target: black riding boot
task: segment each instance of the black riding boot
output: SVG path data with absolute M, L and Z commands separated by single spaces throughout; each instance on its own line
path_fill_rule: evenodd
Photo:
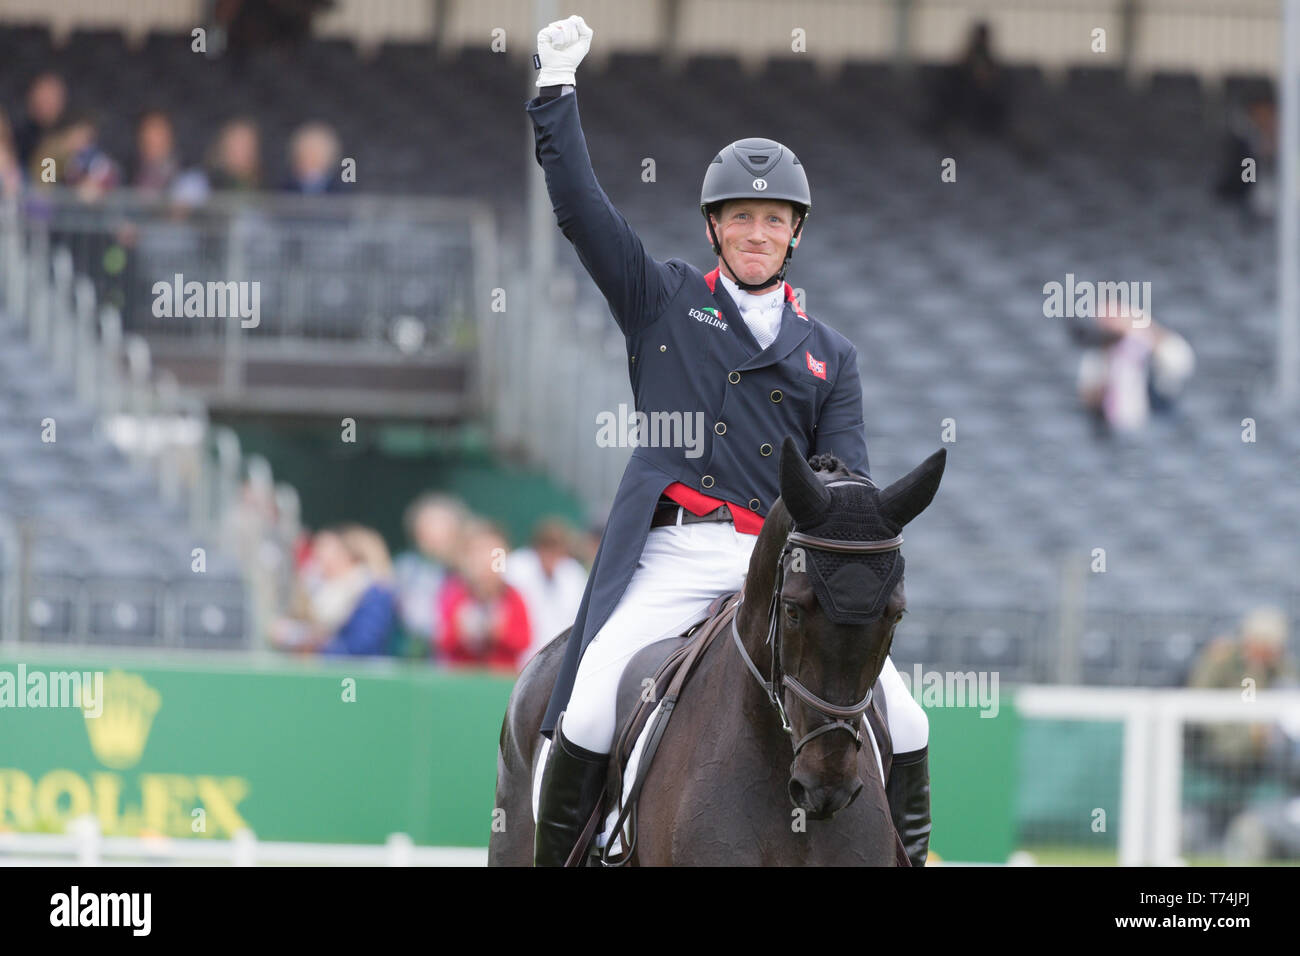
M 928 846 L 931 829 L 928 746 L 916 751 L 894 756 L 886 792 L 893 822 L 912 866 L 924 866 L 928 853 Z
M 577 843 L 602 794 L 606 780 L 608 755 L 594 753 L 574 744 L 562 735 L 562 715 L 555 728 L 551 751 L 542 778 L 535 837 L 534 866 L 563 866 Z

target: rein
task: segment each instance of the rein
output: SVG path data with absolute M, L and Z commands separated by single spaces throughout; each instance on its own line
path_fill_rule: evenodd
M 745 597 L 743 586 L 731 623 L 732 637 L 742 659 L 778 714 L 784 732 L 793 738 L 794 732 L 782 701 L 783 694 L 787 689 L 806 705 L 828 719 L 793 744 L 796 758 L 805 745 L 820 735 L 839 729 L 851 734 L 858 749 L 862 747 L 861 719 L 871 705 L 874 688 L 868 689 L 864 698 L 848 706 L 834 704 L 813 693 L 796 678 L 781 671 L 782 640 L 778 614 L 787 562 L 795 547 L 844 553 L 868 554 L 895 551 L 901 548 L 903 540 L 901 534 L 888 539 L 869 541 L 847 541 L 823 538 L 792 530 L 788 535 L 778 558 L 774 587 L 768 611 L 768 631 L 766 641 L 770 648 L 770 680 L 765 680 L 744 646 L 738 630 L 739 611 Z M 849 483 L 872 483 L 869 479 L 855 478 L 826 483 L 826 487 Z

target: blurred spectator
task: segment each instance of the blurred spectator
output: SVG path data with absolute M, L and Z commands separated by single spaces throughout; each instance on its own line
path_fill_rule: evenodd
M 567 525 L 557 518 L 540 521 L 534 530 L 531 546 L 516 550 L 508 556 L 505 573 L 506 579 L 523 597 L 532 627 L 532 642 L 520 660 L 520 666 L 562 631 L 573 625 L 586 585 L 587 571 L 572 555 L 572 535 Z
M 343 191 L 340 161 L 341 147 L 337 135 L 330 125 L 319 122 L 310 122 L 299 127 L 293 135 L 289 149 L 290 175 L 284 186 L 285 191 L 301 194 L 319 194 Z
M 136 126 L 136 153 L 131 185 L 145 192 L 161 196 L 168 191 L 180 170 L 180 165 L 177 158 L 172 124 L 165 112 L 158 110 L 150 110 L 141 115 Z
M 211 149 L 208 161 L 208 180 L 212 190 L 233 191 L 257 191 L 262 185 L 260 133 L 256 124 L 251 119 L 237 118 L 224 123 Z
M 287 649 L 316 650 L 329 655 L 386 655 L 391 653 L 397 623 L 396 602 L 391 589 L 391 566 L 383 539 L 373 530 L 353 524 L 320 531 L 313 539 L 311 557 L 303 569 L 302 592 L 305 598 L 305 620 L 281 620 L 273 630 L 272 642 Z
M 1068 330 L 1076 343 L 1085 346 L 1078 373 L 1078 389 L 1081 402 L 1093 416 L 1100 431 L 1129 432 L 1138 430 L 1146 424 L 1152 411 L 1163 412 L 1171 410 L 1195 368 L 1195 355 L 1184 337 L 1152 320 L 1142 328 L 1134 317 L 1123 317 L 1113 309 L 1100 309 L 1097 318 L 1072 319 Z
M 488 522 L 475 520 L 469 523 L 463 536 L 462 559 L 455 574 L 448 578 L 440 596 L 440 647 L 443 659 L 454 665 L 476 665 L 515 671 L 531 642 L 530 623 L 523 598 L 506 580 L 504 574 L 507 542 L 503 534 Z
M 60 75 L 52 72 L 45 72 L 36 76 L 29 86 L 26 101 L 26 112 L 22 121 L 18 123 L 14 136 L 19 161 L 23 168 L 30 168 L 39 144 L 54 133 L 63 117 L 67 101 L 66 85 Z
M 1256 691 L 1296 685 L 1296 674 L 1286 659 L 1287 619 L 1281 609 L 1266 606 L 1255 609 L 1244 618 L 1236 635 L 1218 637 L 1204 648 L 1194 665 L 1187 684 L 1194 688 L 1245 690 L 1244 681 L 1251 680 Z M 1227 795 L 1211 808 L 1211 832 L 1220 836 L 1233 815 L 1250 800 L 1250 790 L 1266 776 L 1276 773 L 1287 758 L 1287 740 L 1281 729 L 1272 723 L 1234 723 L 1200 725 L 1195 745 L 1188 749 L 1200 764 L 1222 778 L 1230 788 Z
M 422 656 L 438 646 L 439 632 L 438 600 L 441 590 L 456 557 L 463 526 L 468 512 L 459 500 L 446 495 L 427 493 L 418 497 L 408 506 L 404 515 L 404 525 L 408 539 L 415 547 L 399 554 L 394 563 L 394 577 L 408 656 Z
M 238 556 L 244 567 L 251 570 L 249 589 L 257 620 L 266 621 L 283 612 L 291 599 L 295 572 L 294 549 L 298 542 L 289 540 L 282 523 L 274 487 L 269 480 L 269 471 L 259 471 L 251 472 L 241 485 L 239 495 L 226 510 L 221 520 L 220 539 L 223 549 Z
M 263 47 L 296 45 L 309 37 L 312 18 L 319 12 L 331 9 L 335 4 L 335 0 L 216 0 L 212 7 L 214 21 L 227 32 L 229 49 L 235 53 Z
M 946 69 L 941 75 L 932 92 L 932 126 L 944 128 L 951 124 L 964 124 L 981 133 L 996 135 L 1004 132 L 1008 113 L 1007 86 L 1002 69 L 992 51 L 991 30 L 986 22 L 977 22 L 972 27 L 965 48 L 958 63 Z
M 7 115 L 0 108 L 0 201 L 17 198 L 21 192 L 23 181 L 22 167 L 15 146 Z
M 572 555 L 589 571 L 593 565 L 604 533 L 605 520 L 604 517 L 590 521 L 586 526 L 575 538 Z
M 1270 96 L 1257 96 L 1242 106 L 1234 108 L 1229 117 L 1229 126 L 1220 155 L 1215 181 L 1215 192 L 1221 199 L 1237 204 L 1247 222 L 1273 216 L 1275 207 L 1278 145 L 1277 107 Z M 1254 159 L 1254 183 L 1243 179 L 1245 159 Z
M 185 205 L 197 205 L 206 199 L 208 191 L 206 178 L 200 170 L 183 170 L 177 151 L 172 123 L 166 112 L 159 110 L 150 110 L 141 115 L 136 129 L 136 153 L 131 185 L 151 197 L 175 199 Z
M 67 123 L 46 138 L 37 148 L 31 170 L 33 181 L 41 181 L 41 163 L 46 157 L 54 160 L 57 184 L 72 187 L 83 202 L 94 202 L 121 183 L 121 168 L 98 144 L 98 124 L 89 113 L 71 115 Z
M 1245 616 L 1236 634 L 1221 636 L 1207 645 L 1198 658 L 1188 683 L 1192 687 L 1241 689 L 1243 679 L 1250 678 L 1258 690 L 1293 682 L 1295 678 L 1286 656 L 1287 620 L 1283 611 L 1276 607 L 1266 606 L 1255 609 Z

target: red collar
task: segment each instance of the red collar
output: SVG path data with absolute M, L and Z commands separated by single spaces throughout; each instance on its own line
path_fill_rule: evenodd
M 805 321 L 809 321 L 808 317 L 800 307 L 792 287 L 786 282 L 784 286 L 785 300 L 790 304 L 797 315 Z M 705 281 L 711 293 L 715 293 L 717 283 L 720 273 L 720 267 L 716 267 L 704 276 Z

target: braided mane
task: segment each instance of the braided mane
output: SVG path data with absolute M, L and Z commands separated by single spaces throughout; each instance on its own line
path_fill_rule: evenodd
M 827 477 L 846 477 L 851 474 L 842 461 L 833 454 L 828 453 L 811 456 L 807 461 L 814 472 L 822 472 L 827 473 Z

